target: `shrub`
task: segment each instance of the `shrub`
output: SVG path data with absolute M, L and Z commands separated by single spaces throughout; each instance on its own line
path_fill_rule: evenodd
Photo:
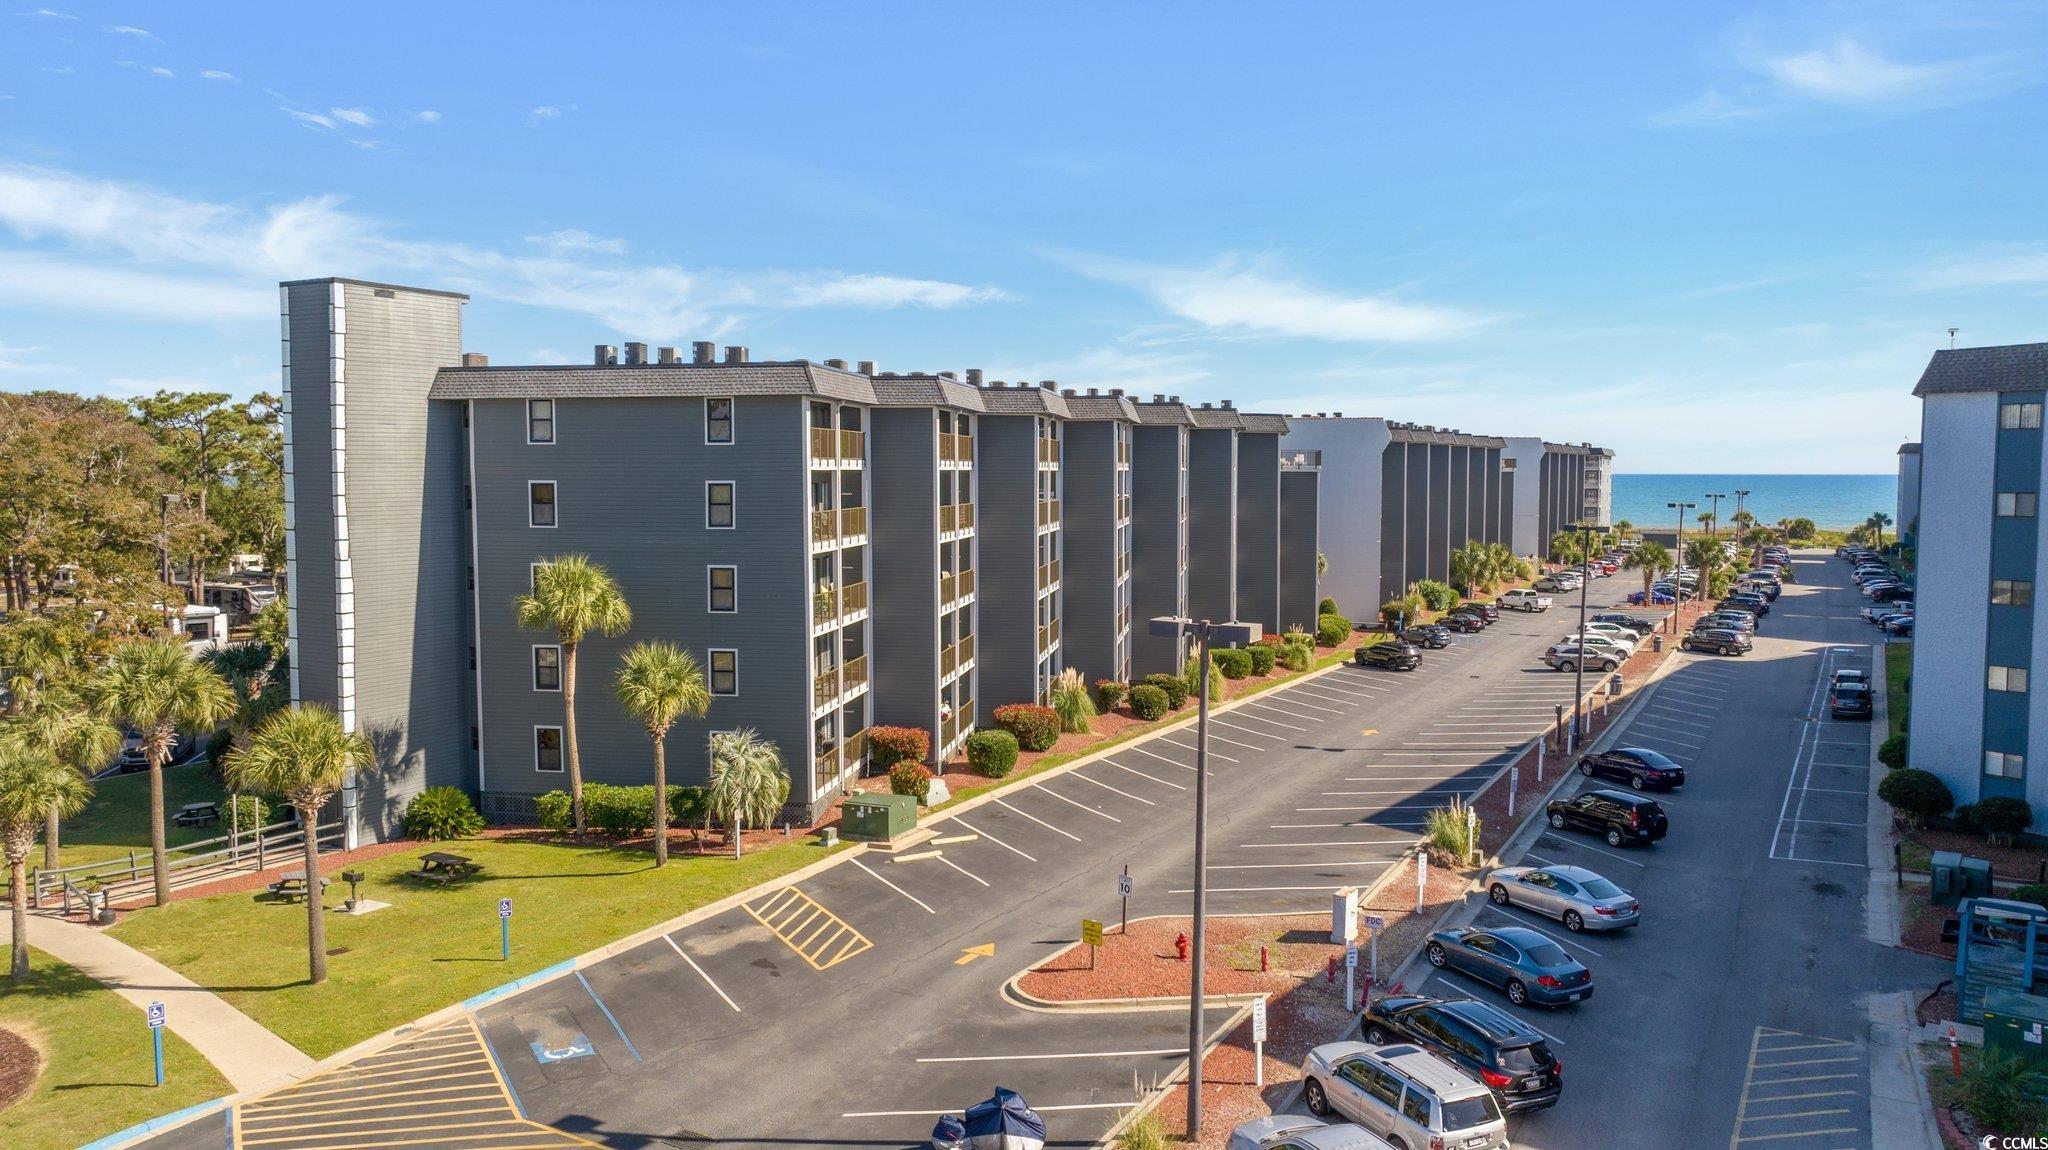
M 1094 686 L 1098 712 L 1111 712 L 1122 704 L 1128 692 L 1126 684 L 1120 681 L 1111 679 L 1099 679 Z
M 701 825 L 707 825 L 711 810 L 708 788 L 695 786 L 670 786 L 668 800 L 671 825 L 695 828 Z
M 1060 731 L 1068 733 L 1092 733 L 1091 721 L 1097 712 L 1078 668 L 1069 667 L 1062 670 L 1053 683 L 1050 692 Z
M 572 826 L 572 806 L 570 797 L 566 791 L 554 790 L 538 795 L 535 800 L 537 820 L 543 828 L 559 833 L 568 833 Z
M 1930 819 L 1946 813 L 1952 808 L 1954 800 L 1949 788 L 1937 777 L 1923 770 L 1904 768 L 1890 773 L 1879 783 L 1879 798 L 1901 814 L 1915 827 L 1924 827 Z
M 413 839 L 435 841 L 470 837 L 482 830 L 485 824 L 468 794 L 453 786 L 431 786 L 415 795 L 409 803 L 403 819 L 405 833 Z
M 1199 654 L 1192 654 L 1184 661 L 1182 677 L 1190 698 L 1197 697 L 1201 686 L 1200 659 Z M 1224 696 L 1225 680 L 1220 663 L 1216 661 L 1212 652 L 1208 680 L 1208 696 L 1212 702 L 1220 701 Z
M 1951 828 L 1959 833 L 1977 835 L 1985 833 L 1979 818 L 1979 810 L 1977 804 L 1963 804 L 1958 806 L 1950 813 L 1949 820 Z
M 1278 655 L 1278 645 L 1266 645 L 1260 644 L 1247 649 L 1251 672 L 1256 675 L 1268 675 L 1273 671 Z
M 1332 613 L 1321 615 L 1318 622 L 1317 640 L 1324 646 L 1335 646 L 1343 642 L 1352 630 L 1352 623 L 1346 618 L 1338 614 Z
M 927 802 L 933 774 L 920 763 L 906 760 L 897 762 L 889 771 L 890 790 L 893 794 L 914 796 L 920 805 Z
M 1458 593 L 1446 583 L 1434 580 L 1421 580 L 1415 586 L 1415 591 L 1420 594 L 1427 609 L 1440 612 L 1447 610 L 1458 601 Z
M 1287 641 L 1282 636 L 1270 632 L 1263 634 L 1254 643 L 1254 647 L 1263 647 L 1273 650 L 1277 654 Z
M 1019 742 L 1010 732 L 1003 730 L 981 730 L 970 735 L 966 742 L 966 752 L 970 766 L 977 774 L 990 778 L 1006 777 L 1014 767 L 1019 755 Z
M 268 826 L 272 817 L 272 808 L 262 797 L 254 794 L 239 794 L 234 797 L 231 809 L 235 827 L 244 832 Z M 478 824 L 479 828 L 483 825 L 479 817 Z
M 1175 1143 L 1165 1131 L 1163 1121 L 1154 1113 L 1148 1112 L 1127 1126 L 1118 1139 L 1118 1150 L 1167 1150 Z
M 995 708 L 994 717 L 998 727 L 1014 735 L 1023 749 L 1037 752 L 1050 749 L 1056 743 L 1061 728 L 1060 717 L 1053 708 L 1029 704 L 1013 704 Z
M 2003 796 L 1981 799 L 1976 805 L 1976 822 L 1996 844 L 2010 844 L 2016 836 L 2029 828 L 2034 820 L 2030 805 L 2023 798 Z
M 1537 569 L 1534 563 L 1526 559 L 1518 559 L 1515 563 L 1513 574 L 1515 579 L 1525 583 L 1534 581 L 1537 577 Z
M 1336 601 L 1333 597 L 1325 596 L 1319 600 L 1317 612 L 1319 615 L 1326 614 L 1338 614 L 1339 610 Z
M 1253 665 L 1251 653 L 1245 649 L 1218 649 L 1212 653 L 1212 666 L 1221 672 L 1225 679 L 1236 680 L 1243 679 L 1252 673 Z
M 1405 598 L 1396 598 L 1384 602 L 1379 609 L 1379 616 L 1382 624 L 1392 627 L 1398 622 L 1413 621 L 1409 611 L 1409 605 Z
M 1963 1106 L 1983 1129 L 1999 1131 L 2034 1130 L 2043 1120 L 2043 1108 L 2030 1091 L 2032 1077 L 2020 1056 L 1981 1048 L 1967 1065 L 1959 1088 Z
M 871 760 L 876 770 L 886 770 L 903 761 L 924 762 L 930 757 L 930 733 L 922 728 L 895 726 L 877 726 L 870 728 L 868 742 Z
M 647 833 L 653 825 L 654 791 L 652 785 L 626 786 L 586 783 L 584 789 L 586 824 L 591 831 L 615 837 L 631 837 Z
M 1313 662 L 1312 646 L 1300 644 L 1288 644 L 1283 650 L 1280 656 L 1281 664 L 1291 671 L 1307 671 Z
M 1187 680 L 1178 676 L 1161 673 L 1155 673 L 1145 677 L 1144 683 L 1158 688 L 1166 695 L 1169 708 L 1177 711 L 1186 705 L 1189 693 Z
M 1131 689 L 1129 698 L 1132 711 L 1138 718 L 1148 721 L 1159 718 L 1168 710 L 1169 701 L 1167 693 L 1160 686 L 1149 683 L 1140 683 Z
M 2014 900 L 2033 903 L 2048 908 L 2048 885 L 2034 884 L 2028 884 L 2017 887 L 2009 896 Z
M 1470 864 L 1477 839 L 1474 832 L 1483 832 L 1483 824 L 1475 820 L 1468 824 L 1468 809 L 1459 797 L 1453 796 L 1449 805 L 1433 809 L 1427 814 L 1424 837 L 1432 859 L 1442 865 L 1462 868 Z
M 1906 733 L 1902 732 L 1888 736 L 1880 745 L 1876 753 L 1879 760 L 1888 768 L 1894 770 L 1904 768 L 1908 760 L 1908 739 Z

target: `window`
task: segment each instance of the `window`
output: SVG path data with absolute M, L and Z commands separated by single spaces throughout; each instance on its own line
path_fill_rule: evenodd
M 706 524 L 708 528 L 721 529 L 732 529 L 735 524 L 735 484 L 729 481 L 711 481 L 706 484 Z
M 2042 425 L 2043 405 L 2039 403 L 2010 403 L 1999 405 L 1999 425 L 2001 429 L 2040 429 Z
M 529 445 L 552 445 L 555 441 L 555 422 L 554 401 L 549 399 L 536 399 L 527 401 L 528 439 Z
M 529 489 L 530 526 L 538 528 L 554 528 L 557 524 L 557 495 L 556 484 L 552 481 L 530 481 Z
M 1998 605 L 2031 606 L 2032 582 L 2027 580 L 2010 580 L 1996 579 L 1992 581 L 1991 604 Z
M 1364 1067 L 1361 1085 L 1370 1095 L 1390 1106 L 1395 1105 L 1401 1094 L 1403 1083 L 1390 1072 L 1382 1067 L 1368 1064 L 1360 1064 Z
M 562 744 L 562 728 L 555 726 L 536 726 L 534 730 L 535 770 L 546 773 L 560 773 L 564 771 Z
M 1430 1128 L 1430 1099 L 1428 1095 L 1421 1093 L 1418 1088 L 1411 1086 L 1401 1104 L 1401 1111 L 1404 1117 L 1426 1129 Z
M 552 645 L 537 645 L 532 648 L 534 690 L 539 691 L 560 691 L 562 687 L 561 670 L 561 647 Z
M 2037 493 L 2029 492 L 1999 492 L 1995 498 L 1995 512 L 1998 517 L 2032 518 L 2036 516 Z
M 2024 755 L 1992 751 L 1986 751 L 1984 758 L 1984 773 L 1990 776 L 2015 779 L 2024 777 Z
M 714 649 L 709 652 L 710 683 L 710 693 L 715 696 L 737 696 L 737 651 L 730 649 Z
M 734 442 L 734 401 L 730 398 L 706 398 L 705 403 L 706 427 L 705 437 L 706 444 L 730 444 Z
M 733 613 L 737 612 L 736 585 L 736 566 L 712 566 L 708 568 L 708 610 L 713 613 Z
M 1993 691 L 2017 693 L 2025 693 L 2027 689 L 2028 668 L 2000 666 L 1994 665 L 1988 668 L 1987 679 L 1987 688 Z

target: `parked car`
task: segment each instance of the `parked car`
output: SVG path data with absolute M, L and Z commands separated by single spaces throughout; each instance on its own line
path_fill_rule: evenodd
M 1722 601 L 1724 607 L 1745 610 L 1759 617 L 1768 615 L 1770 611 L 1769 601 L 1759 594 L 1737 593 Z
M 1541 658 L 1544 663 L 1559 672 L 1573 672 L 1583 667 L 1596 668 L 1602 671 L 1613 671 L 1619 667 L 1622 660 L 1619 655 L 1611 651 L 1605 652 L 1588 647 L 1582 649 L 1578 643 L 1567 640 L 1551 646 Z
M 1570 579 L 1560 575 L 1553 575 L 1540 578 L 1532 585 L 1536 591 L 1557 593 L 1572 592 L 1579 590 L 1580 580 Z
M 1569 865 L 1545 867 L 1520 866 L 1501 868 L 1489 876 L 1489 898 L 1499 906 L 1521 906 L 1560 920 L 1572 933 L 1585 930 L 1602 931 L 1634 927 L 1640 923 L 1640 904 L 1634 896 L 1594 871 Z
M 1657 624 L 1653 621 L 1629 614 L 1616 612 L 1596 613 L 1590 618 L 1593 623 L 1610 623 L 1630 629 L 1640 636 L 1646 636 L 1656 630 Z
M 148 770 L 148 764 L 144 739 L 140 731 L 129 727 L 124 733 L 124 744 L 116 759 L 116 765 L 120 773 L 134 773 Z M 181 763 L 192 755 L 197 749 L 197 739 L 193 736 L 179 731 L 174 737 L 167 765 Z
M 1753 643 L 1746 634 L 1736 630 L 1713 627 L 1691 631 L 1679 641 L 1682 650 L 1708 652 L 1723 655 L 1745 655 L 1753 649 Z
M 1433 649 L 1449 647 L 1453 638 L 1451 631 L 1440 624 L 1431 623 L 1410 626 L 1397 637 L 1402 641 L 1419 647 Z
M 1658 606 L 1672 605 L 1675 601 L 1674 595 L 1669 591 L 1659 591 L 1654 589 L 1648 593 L 1639 591 L 1630 593 L 1626 601 L 1633 606 L 1653 605 Z
M 1600 834 L 1610 846 L 1618 847 L 1632 843 L 1649 844 L 1668 835 L 1668 817 L 1659 803 L 1646 797 L 1607 789 L 1598 789 L 1551 801 L 1547 807 L 1548 822 L 1555 829 L 1580 829 Z
M 1914 601 L 1910 599 L 1896 599 L 1861 609 L 1862 618 L 1874 624 L 1882 622 L 1885 617 L 1891 615 L 1911 615 L 1914 610 Z
M 1756 618 L 1745 612 L 1730 610 L 1712 612 L 1702 616 L 1695 622 L 1694 629 L 1713 628 L 1734 630 L 1747 634 L 1754 634 L 1757 629 Z
M 1911 601 L 1914 595 L 1913 589 L 1902 584 L 1881 585 L 1874 590 L 1869 592 L 1869 597 L 1880 603 L 1886 603 L 1900 601 Z
M 1606 623 L 1595 620 L 1589 620 L 1584 629 L 1586 633 L 1604 636 L 1628 647 L 1631 652 L 1640 645 L 1643 635 L 1633 629 L 1614 623 Z
M 1512 609 L 1533 612 L 1547 611 L 1553 606 L 1553 600 L 1548 596 L 1539 594 L 1533 590 L 1517 588 L 1507 591 L 1498 598 L 1497 605 L 1501 610 Z
M 1503 1110 L 1511 1114 L 1542 1109 L 1556 1104 L 1562 1094 L 1561 1067 L 1542 1032 L 1494 1006 L 1467 999 L 1448 1000 L 1414 995 L 1395 995 L 1370 1003 L 1361 1024 L 1363 1041 L 1379 1047 L 1402 1041 L 1419 1046 L 1489 1087 Z
M 1438 625 L 1451 631 L 1462 633 L 1476 633 L 1482 631 L 1487 624 L 1483 616 L 1478 613 L 1454 609 L 1438 619 Z
M 1410 671 L 1417 669 L 1422 663 L 1421 649 L 1410 643 L 1398 639 L 1354 649 L 1354 664 L 1360 667 L 1378 667 L 1391 670 Z
M 1830 690 L 1829 703 L 1831 717 L 1838 719 L 1855 719 L 1868 720 L 1873 717 L 1873 695 L 1870 685 L 1866 683 L 1847 682 L 1837 684 Z
M 1885 622 L 1881 627 L 1885 632 L 1894 636 L 1909 637 L 1914 633 L 1915 617 L 1911 614 L 1891 619 Z
M 1403 1043 L 1377 1048 L 1361 1041 L 1329 1043 L 1310 1050 L 1303 1064 L 1304 1103 L 1317 1116 L 1339 1113 L 1378 1135 L 1407 1148 L 1457 1147 L 1461 1150 L 1507 1150 L 1506 1121 L 1491 1090 L 1413 1044 Z
M 1252 1119 L 1233 1128 L 1227 1150 L 1396 1150 L 1388 1142 L 1363 1128 L 1349 1123 L 1329 1124 L 1313 1116 L 1278 1114 Z
M 1838 687 L 1846 683 L 1856 683 L 1868 687 L 1871 681 L 1869 673 L 1861 669 L 1839 669 L 1833 672 L 1830 681 L 1830 689 Z
M 1647 748 L 1624 747 L 1582 756 L 1578 763 L 1579 772 L 1589 777 L 1603 778 L 1627 783 L 1635 790 L 1676 788 L 1685 786 L 1686 772 L 1683 766 L 1658 752 Z
M 1634 653 L 1636 643 L 1632 635 L 1628 640 L 1590 630 L 1583 633 L 1563 636 L 1559 643 L 1574 643 L 1591 651 L 1605 653 L 1619 661 L 1624 661 Z
M 1545 935 L 1528 927 L 1479 928 L 1470 926 L 1431 933 L 1424 955 L 1435 968 L 1453 970 L 1502 988 L 1511 1004 L 1559 1006 L 1583 1000 L 1593 994 L 1592 972 Z
M 1484 621 L 1490 624 L 1499 619 L 1501 610 L 1499 606 L 1474 600 L 1457 605 L 1453 610 L 1472 611 L 1478 612 Z

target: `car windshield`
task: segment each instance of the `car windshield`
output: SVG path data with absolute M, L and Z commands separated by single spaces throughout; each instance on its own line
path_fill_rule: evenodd
M 1527 948 L 1527 954 L 1536 965 L 1545 968 L 1567 965 L 1571 960 L 1564 950 L 1554 943 L 1544 942 Z
M 1499 1052 L 1498 1066 L 1501 1070 L 1511 1073 L 1522 1073 L 1539 1069 L 1552 1062 L 1552 1055 L 1545 1044 L 1538 1042 L 1528 1046 L 1506 1047 Z
M 1480 1126 L 1500 1120 L 1501 1114 L 1492 1094 L 1488 1092 L 1468 1099 L 1441 1102 L 1442 1125 L 1445 1132 L 1453 1132 Z
M 1677 764 L 1672 760 L 1658 752 L 1651 750 L 1639 748 L 1631 748 L 1630 753 L 1634 755 L 1649 766 L 1662 769 L 1676 768 Z
M 1625 896 L 1625 892 L 1610 881 L 1602 878 L 1597 877 L 1583 881 L 1582 885 L 1587 895 L 1596 899 L 1607 899 Z

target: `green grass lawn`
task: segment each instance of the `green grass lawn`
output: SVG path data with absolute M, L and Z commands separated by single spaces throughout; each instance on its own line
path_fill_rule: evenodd
M 1911 673 L 1912 644 L 1908 642 L 1895 642 L 1885 647 L 1887 701 L 1891 734 L 1897 734 L 1903 729 L 1908 711 L 1908 696 L 1907 681 Z
M 674 855 L 666 870 L 657 871 L 645 851 L 508 840 L 471 840 L 442 846 L 482 863 L 482 875 L 444 889 L 398 877 L 417 866 L 428 845 L 364 863 L 363 897 L 393 905 L 363 916 L 327 915 L 330 981 L 317 987 L 307 985 L 304 907 L 271 902 L 266 893 L 241 893 L 179 902 L 127 915 L 113 933 L 214 991 L 312 1057 L 324 1057 L 389 1028 L 815 861 L 826 854 L 809 838 L 748 853 L 745 857 Z M 500 961 L 497 900 L 515 899 L 512 960 Z M 330 909 L 347 896 L 338 878 L 327 894 Z
M 32 951 L 32 979 L 20 987 L 0 979 L 0 1025 L 23 1035 L 43 1051 L 42 1073 L 30 1094 L 0 1114 L 0 1129 L 13 1131 L 3 1139 L 9 1150 L 65 1150 L 151 1118 L 225 1095 L 231 1087 L 193 1048 L 165 1030 L 166 1083 L 154 1088 L 152 1050 L 143 1012 L 80 972 L 37 951 Z
M 132 850 L 141 862 L 147 862 L 149 846 L 149 781 L 147 771 L 111 776 L 95 783 L 93 800 L 84 812 L 63 824 L 60 833 L 60 864 L 67 866 L 125 857 Z M 209 777 L 203 760 L 164 770 L 166 818 L 189 802 L 219 801 L 225 810 L 225 791 Z M 227 834 L 225 826 L 188 828 L 172 825 L 167 828 L 167 842 L 171 847 Z M 40 847 L 32 855 L 32 862 L 41 862 Z

